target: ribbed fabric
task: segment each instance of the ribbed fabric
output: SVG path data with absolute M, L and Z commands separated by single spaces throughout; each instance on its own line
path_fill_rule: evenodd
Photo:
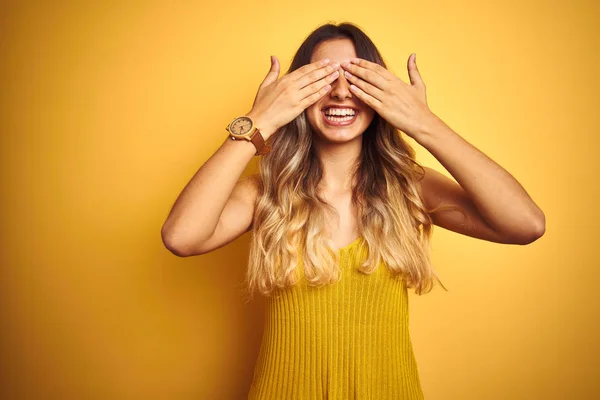
M 273 400 L 298 399 L 308 400 L 391 399 L 424 399 L 409 332 L 409 309 L 407 290 L 402 279 L 393 278 L 383 262 L 370 276 L 359 272 L 356 267 L 367 257 L 368 250 L 363 238 L 359 238 L 340 250 L 341 281 L 333 285 L 317 288 L 310 286 L 303 280 L 297 285 L 279 292 L 267 300 L 266 324 L 248 399 Z

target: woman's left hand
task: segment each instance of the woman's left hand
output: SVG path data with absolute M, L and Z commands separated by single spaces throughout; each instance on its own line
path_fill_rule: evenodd
M 408 59 L 408 73 L 411 81 L 411 85 L 406 84 L 392 73 L 380 65 L 360 58 L 356 58 L 341 64 L 346 78 L 351 84 L 351 90 L 360 100 L 372 108 L 383 118 L 396 128 L 414 138 L 424 132 L 427 125 L 437 118 L 429 109 L 426 99 L 426 87 L 418 71 L 415 60 L 416 54 Z

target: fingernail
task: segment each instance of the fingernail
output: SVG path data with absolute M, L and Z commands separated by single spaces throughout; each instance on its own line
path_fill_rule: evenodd
M 326 65 L 330 60 L 327 58 L 322 61 L 322 65 Z

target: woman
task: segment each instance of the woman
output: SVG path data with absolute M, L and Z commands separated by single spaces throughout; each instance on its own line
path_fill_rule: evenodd
M 269 297 L 266 324 L 249 399 L 423 399 L 423 395 L 408 328 L 408 287 L 418 294 L 429 293 L 437 276 L 429 260 L 429 240 L 434 224 L 468 236 L 500 243 L 527 244 L 544 233 L 545 216 L 511 175 L 456 134 L 428 108 L 424 84 L 412 54 L 408 61 L 409 85 L 387 70 L 384 61 L 373 43 L 355 24 L 323 25 L 309 35 L 298 50 L 287 73 L 281 79 L 278 58 L 271 58 L 271 69 L 260 86 L 250 112 L 229 124 L 230 136 L 196 174 L 178 198 L 161 232 L 167 249 L 180 256 L 201 255 L 223 246 L 249 230 L 253 230 L 247 279 L 250 296 L 255 290 Z M 415 153 L 399 132 L 405 133 L 430 151 L 460 183 L 416 162 Z M 252 156 L 261 154 L 259 174 L 239 179 Z

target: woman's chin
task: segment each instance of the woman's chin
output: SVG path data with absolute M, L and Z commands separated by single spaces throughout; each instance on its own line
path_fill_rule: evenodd
M 342 143 L 351 141 L 362 135 L 361 132 L 357 131 L 357 129 L 353 127 L 349 127 L 345 128 L 337 127 L 334 129 L 330 129 L 330 127 L 320 127 L 318 136 L 323 140 L 334 143 Z

